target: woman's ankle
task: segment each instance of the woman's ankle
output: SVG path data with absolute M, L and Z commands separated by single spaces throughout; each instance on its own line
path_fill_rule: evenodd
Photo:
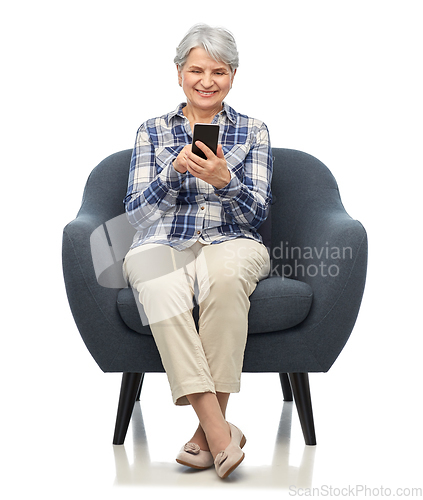
M 206 436 L 201 426 L 202 425 L 199 425 L 193 436 L 190 441 L 199 445 L 201 450 L 206 451 L 210 451 Z
M 217 427 L 208 429 L 207 439 L 210 451 L 215 459 L 217 454 L 228 447 L 231 441 L 231 437 L 229 425 L 225 422 L 226 425 L 222 428 L 223 427 Z

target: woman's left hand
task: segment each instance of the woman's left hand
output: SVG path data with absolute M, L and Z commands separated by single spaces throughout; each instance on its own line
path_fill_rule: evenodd
M 205 160 L 191 152 L 187 152 L 187 170 L 194 176 L 203 180 L 218 189 L 225 187 L 230 182 L 231 176 L 223 153 L 222 146 L 218 144 L 216 155 L 203 143 L 197 140 L 196 144 L 204 153 L 208 159 Z

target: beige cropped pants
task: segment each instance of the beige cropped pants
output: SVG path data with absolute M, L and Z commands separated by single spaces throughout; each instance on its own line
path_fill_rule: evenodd
M 173 401 L 177 405 L 189 404 L 186 395 L 207 392 L 239 392 L 241 375 L 248 328 L 249 297 L 259 281 L 268 275 L 270 268 L 268 251 L 264 245 L 248 238 L 237 238 L 209 246 L 198 241 L 188 249 L 178 251 L 167 245 L 157 244 L 144 244 L 128 252 L 124 262 L 124 274 L 142 304 L 169 380 Z M 198 332 L 192 314 L 194 296 L 199 306 L 199 317 Z

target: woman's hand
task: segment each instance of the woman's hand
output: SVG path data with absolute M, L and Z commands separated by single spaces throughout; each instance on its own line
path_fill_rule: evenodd
M 217 148 L 216 155 L 203 143 L 197 140 L 196 145 L 203 151 L 207 158 L 206 160 L 205 160 L 191 152 L 191 146 L 186 154 L 186 162 L 187 170 L 194 176 L 205 181 L 218 189 L 222 189 L 224 187 L 230 182 L 231 176 L 223 153 L 222 146 L 219 144 Z M 180 154 L 186 149 L 184 148 Z
M 188 152 L 191 152 L 191 145 L 186 145 L 180 152 L 177 157 L 173 162 L 173 166 L 176 171 L 180 173 L 184 173 L 187 172 L 187 156 Z

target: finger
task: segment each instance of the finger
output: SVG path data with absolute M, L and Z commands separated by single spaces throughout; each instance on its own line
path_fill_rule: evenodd
M 186 167 L 188 158 L 186 154 L 182 154 L 182 156 L 181 154 L 179 158 L 178 156 L 178 162 L 185 167 Z
M 187 164 L 187 171 L 192 175 L 197 178 L 201 178 L 201 173 L 194 168 L 189 164 Z
M 198 164 L 196 160 L 194 160 L 190 157 L 187 157 L 187 167 L 191 169 L 191 170 L 195 172 L 200 173 L 202 169 L 201 165 Z M 194 154 L 191 155 L 200 161 L 204 161 L 196 155 Z
M 224 157 L 223 148 L 221 144 L 220 143 L 217 148 L 216 155 L 218 158 L 222 159 L 226 158 Z
M 196 141 L 196 146 L 206 155 L 207 159 L 211 159 L 215 156 L 213 152 L 210 148 L 200 141 Z
M 203 167 L 206 160 L 205 160 L 199 156 L 192 152 L 190 152 L 187 156 L 188 159 L 194 164 L 195 164 L 200 167 Z

